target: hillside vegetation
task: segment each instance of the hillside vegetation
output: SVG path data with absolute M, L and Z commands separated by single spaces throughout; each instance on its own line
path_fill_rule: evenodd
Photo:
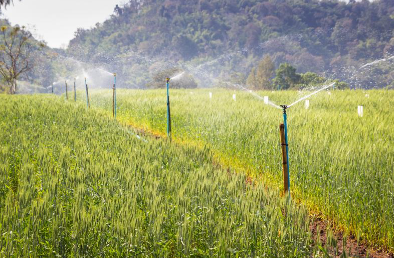
M 296 67 L 299 72 L 316 72 L 334 79 L 343 79 L 355 86 L 368 88 L 377 87 L 385 87 L 392 84 L 393 72 L 389 67 L 390 61 L 363 71 L 356 71 L 364 62 L 391 56 L 394 52 L 394 6 L 390 0 L 344 2 L 333 0 L 320 1 L 316 0 L 208 0 L 131 0 L 123 7 L 116 8 L 115 13 L 110 19 L 89 30 L 79 29 L 69 45 L 68 54 L 76 58 L 89 62 L 106 64 L 120 74 L 120 83 L 129 87 L 144 87 L 155 72 L 166 68 L 188 64 L 191 70 L 197 70 L 195 76 L 204 77 L 210 76 L 229 80 L 235 75 L 243 74 L 241 81 L 245 82 L 247 76 L 251 70 L 263 56 L 270 55 L 277 67 L 286 62 Z M 215 58 L 219 58 L 213 62 L 197 66 Z

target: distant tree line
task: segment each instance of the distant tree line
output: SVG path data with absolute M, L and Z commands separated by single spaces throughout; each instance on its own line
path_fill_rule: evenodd
M 238 53 L 234 59 L 224 59 L 211 69 L 218 75 L 225 73 L 247 73 L 268 53 L 276 67 L 283 63 L 290 64 L 300 72 L 330 73 L 342 80 L 352 76 L 343 71 L 343 67 L 355 67 L 372 60 L 394 55 L 394 7 L 392 0 L 360 1 L 347 2 L 335 0 L 299 0 L 295 1 L 277 0 L 168 0 L 164 1 L 150 0 L 141 1 L 131 0 L 124 6 L 117 6 L 111 18 L 89 30 L 79 29 L 70 43 L 67 53 L 75 58 L 91 62 L 113 63 L 116 59 L 116 69 L 122 71 L 120 76 L 136 83 L 134 87 L 143 87 L 148 81 L 141 72 L 147 69 L 157 61 L 170 60 L 175 63 L 180 61 L 193 62 L 207 60 L 231 53 Z M 371 72 L 377 85 L 370 84 L 370 74 L 359 74 L 358 82 L 366 87 L 385 87 L 394 76 L 394 70 L 382 67 Z M 140 56 L 148 58 L 152 63 L 141 59 Z

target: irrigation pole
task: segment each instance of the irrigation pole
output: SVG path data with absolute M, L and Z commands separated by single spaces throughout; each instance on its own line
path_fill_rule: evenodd
M 66 100 L 68 100 L 68 88 L 67 81 L 65 81 L 66 91 Z
M 54 84 L 52 82 L 52 95 L 54 92 Z
M 87 79 L 85 77 L 85 81 L 86 93 L 86 97 L 87 107 L 90 108 L 89 94 L 88 91 Z
M 280 125 L 281 137 L 282 156 L 283 158 L 283 166 L 284 186 L 285 192 L 288 192 L 290 197 L 290 182 L 289 161 L 289 156 L 288 143 L 287 122 L 287 115 L 286 111 L 288 107 L 285 105 L 280 105 L 283 109 L 283 113 L 284 123 Z
M 170 103 L 169 90 L 169 86 L 170 78 L 168 78 L 166 79 L 167 85 L 166 84 L 167 88 L 167 134 L 169 139 L 171 140 L 171 122 L 170 107 Z
M 288 162 L 286 152 L 286 146 L 285 133 L 284 124 L 280 124 L 280 134 L 281 146 L 283 163 L 283 173 L 284 191 L 285 193 L 288 192 L 289 183 L 288 180 L 288 170 L 287 166 Z
M 74 100 L 76 103 L 76 78 L 74 78 Z
M 113 117 L 116 118 L 117 110 L 116 95 L 116 73 L 112 74 L 114 75 L 113 93 Z

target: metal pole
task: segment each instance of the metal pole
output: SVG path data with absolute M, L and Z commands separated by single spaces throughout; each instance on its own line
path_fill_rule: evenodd
M 115 86 L 114 84 L 112 90 L 113 88 L 113 111 L 112 109 L 113 113 L 113 118 L 115 118 Z
M 67 81 L 65 81 L 66 91 L 66 98 L 68 101 L 68 88 Z
M 113 93 L 114 97 L 112 98 L 114 98 L 113 102 L 114 108 L 112 109 L 114 109 L 113 113 L 114 111 L 114 116 L 116 119 L 117 111 L 117 106 L 116 91 L 116 73 L 114 73 L 114 80 L 113 91 L 114 91 Z
M 287 106 L 285 105 L 281 105 L 281 106 L 283 109 L 284 127 L 285 141 L 286 153 L 287 177 L 289 197 L 290 195 L 290 179 L 289 162 L 289 156 L 288 139 L 288 135 L 287 120 L 287 116 L 286 112 Z
M 169 86 L 170 78 L 165 79 L 167 80 L 167 134 L 170 140 L 171 140 L 171 122 L 170 107 L 170 103 L 169 90 Z
M 86 93 L 86 97 L 87 107 L 90 108 L 89 98 L 88 87 L 87 83 L 87 79 L 85 77 L 85 81 Z
M 284 191 L 284 193 L 288 192 L 289 183 L 288 182 L 288 169 L 287 165 L 288 163 L 286 151 L 286 144 L 284 124 L 280 124 L 280 134 L 281 146 L 282 156 L 283 164 L 282 162 L 283 172 Z
M 54 86 L 52 82 L 52 95 L 54 92 Z
M 76 80 L 74 77 L 74 99 L 76 103 Z

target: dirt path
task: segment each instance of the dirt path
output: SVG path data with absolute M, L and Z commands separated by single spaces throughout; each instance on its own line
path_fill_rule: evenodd
M 360 257 L 383 258 L 394 258 L 394 254 L 383 250 L 377 250 L 366 245 L 362 243 L 357 242 L 356 238 L 352 235 L 345 237 L 343 231 L 337 231 L 333 233 L 333 237 L 337 243 L 337 247 L 329 249 L 330 256 L 335 257 L 343 257 L 343 251 L 345 251 L 347 257 Z M 332 231 L 333 226 L 329 227 L 329 222 L 322 219 L 318 216 L 311 217 L 310 230 L 316 243 L 320 243 L 324 248 L 329 240 L 328 232 Z

